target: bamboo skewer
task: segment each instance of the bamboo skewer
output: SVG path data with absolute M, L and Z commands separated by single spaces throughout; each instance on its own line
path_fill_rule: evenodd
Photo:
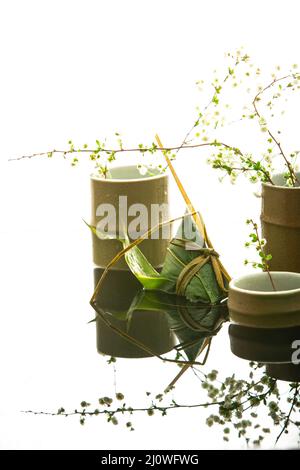
M 188 211 L 194 213 L 193 217 L 195 221 L 196 225 L 204 239 L 208 247 L 209 248 L 214 249 L 214 248 L 208 236 L 206 228 L 202 217 L 200 213 L 196 211 L 181 182 L 166 152 L 162 150 L 163 155 L 175 181 L 182 195 L 187 207 Z M 219 285 L 225 292 L 224 277 L 228 282 L 232 279 L 219 259 L 220 258 L 212 257 L 212 263 L 216 276 Z M 158 144 L 161 149 L 164 148 L 161 141 L 157 133 L 155 137 Z
M 215 250 L 208 236 L 204 221 L 200 213 L 196 211 L 181 182 L 166 151 L 162 150 L 165 160 L 170 171 L 186 204 L 188 211 L 194 213 L 193 217 L 197 227 L 203 238 L 208 248 Z M 224 278 L 228 283 L 231 278 L 218 257 L 214 256 L 210 256 L 210 257 L 219 287 L 225 292 L 227 291 L 224 282 Z M 179 373 L 168 386 L 166 390 L 175 385 L 178 380 L 193 364 L 188 364 L 183 367 Z M 200 353 L 208 346 L 204 361 L 205 364 L 209 351 L 212 338 L 208 338 L 204 343 L 200 351 Z M 159 136 L 156 133 L 155 138 L 159 147 L 162 149 L 164 148 Z

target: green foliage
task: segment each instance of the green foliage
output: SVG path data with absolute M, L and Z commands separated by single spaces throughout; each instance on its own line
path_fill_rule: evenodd
M 255 248 L 256 252 L 259 257 L 259 261 L 250 261 L 246 259 L 244 262 L 246 265 L 250 263 L 254 268 L 259 268 L 265 271 L 269 271 L 269 266 L 268 261 L 272 260 L 272 255 L 265 252 L 266 240 L 260 238 L 258 230 L 258 225 L 251 219 L 247 219 L 246 224 L 251 226 L 253 231 L 249 235 L 249 241 L 246 242 L 245 245 L 246 248 L 253 247 Z

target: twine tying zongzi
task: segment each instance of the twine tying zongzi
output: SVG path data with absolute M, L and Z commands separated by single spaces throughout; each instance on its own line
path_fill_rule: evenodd
M 184 296 L 187 287 L 192 279 L 204 265 L 210 261 L 214 257 L 219 257 L 218 253 L 214 250 L 209 248 L 205 248 L 198 250 L 204 253 L 195 258 L 183 268 L 178 277 L 176 285 L 176 294 Z

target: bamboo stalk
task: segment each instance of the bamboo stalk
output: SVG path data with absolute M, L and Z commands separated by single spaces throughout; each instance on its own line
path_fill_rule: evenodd
M 158 144 L 161 149 L 165 159 L 168 167 L 179 189 L 186 204 L 188 211 L 196 213 L 193 217 L 195 221 L 196 225 L 202 236 L 207 246 L 212 249 L 214 248 L 208 236 L 204 221 L 200 213 L 195 211 L 195 209 L 176 172 L 173 165 L 167 154 L 167 152 L 163 150 L 163 145 L 157 133 L 155 137 Z M 219 257 L 211 256 L 212 266 L 214 270 L 218 284 L 225 293 L 227 290 L 224 283 L 224 278 L 229 282 L 231 278 L 227 271 L 219 259 Z M 173 386 L 186 370 L 188 370 L 191 365 L 186 365 L 174 379 L 171 383 L 167 388 L 168 389 Z M 209 346 L 205 357 L 205 361 L 206 361 L 209 351 L 211 343 L 211 339 L 210 337 Z M 207 344 L 207 340 L 200 352 L 201 353 L 204 348 Z

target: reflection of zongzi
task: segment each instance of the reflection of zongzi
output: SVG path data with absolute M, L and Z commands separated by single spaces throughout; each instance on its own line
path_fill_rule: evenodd
M 163 292 L 147 291 L 144 290 L 137 294 L 130 307 L 130 311 L 141 310 L 163 311 L 167 314 L 169 326 L 177 337 L 179 344 L 175 347 L 179 351 L 184 351 L 188 359 L 192 361 L 196 359 L 206 340 L 218 332 L 223 322 L 227 319 L 228 315 L 227 303 L 224 302 L 213 305 L 198 303 L 192 303 L 181 297 L 168 294 Z

